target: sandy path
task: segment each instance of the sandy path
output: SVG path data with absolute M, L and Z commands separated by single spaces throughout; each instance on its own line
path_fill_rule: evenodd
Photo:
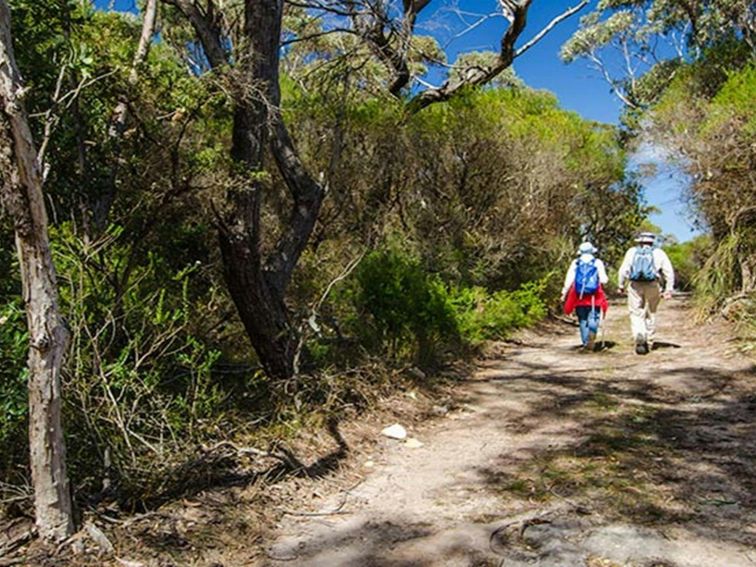
M 269 549 L 268 565 L 339 566 L 451 566 L 518 565 L 612 567 L 620 566 L 735 567 L 756 565 L 754 499 L 756 394 L 753 362 L 738 352 L 721 327 L 696 325 L 684 300 L 674 300 L 661 308 L 659 338 L 667 343 L 644 358 L 633 354 L 627 340 L 625 308 L 616 304 L 610 311 L 605 338 L 616 345 L 600 353 L 582 354 L 575 351 L 576 330 L 566 325 L 525 337 L 524 345 L 505 348 L 500 356 L 483 364 L 476 375 L 460 386 L 464 401 L 459 408 L 411 433 L 425 444 L 417 449 L 387 439 L 360 486 L 328 497 L 318 516 L 286 517 Z

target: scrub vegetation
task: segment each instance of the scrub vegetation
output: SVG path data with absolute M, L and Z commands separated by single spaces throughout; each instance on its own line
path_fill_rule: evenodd
M 34 137 L 45 141 L 46 195 L 60 303 L 71 338 L 62 373 L 69 470 L 76 499 L 84 507 L 108 500 L 138 510 L 181 490 L 183 466 L 195 459 L 200 447 L 239 438 L 267 439 L 285 423 L 296 429 L 309 413 L 334 415 L 365 406 L 374 390 L 403 368 L 417 366 L 429 375 L 450 361 L 472 355 L 486 340 L 502 338 L 545 317 L 560 282 L 553 268 L 564 263 L 584 236 L 592 238 L 614 259 L 646 213 L 638 185 L 624 174 L 626 156 L 617 130 L 560 109 L 554 95 L 527 87 L 510 73 L 487 88 L 462 90 L 452 99 L 407 115 L 406 98 L 379 92 L 387 75 L 372 52 L 348 53 L 342 44 L 354 40 L 349 34 L 302 39 L 281 60 L 281 108 L 304 165 L 328 188 L 319 215 L 291 276 L 284 305 L 294 342 L 293 375 L 283 377 L 254 352 L 260 340 L 238 316 L 239 297 L 230 295 L 228 275 L 221 241 L 231 214 L 229 195 L 260 190 L 261 249 L 273 248 L 289 227 L 287 181 L 275 167 L 243 172 L 229 155 L 240 70 L 209 70 L 197 62 L 199 46 L 177 3 L 161 3 L 160 41 L 134 66 L 143 21 L 133 15 L 94 10 L 86 1 L 11 3 L 16 56 L 29 89 L 26 101 Z M 11 217 L 2 222 L 0 360 L 2 383 L 0 479 L 11 491 L 28 484 L 26 329 Z M 285 34 L 309 36 L 318 19 L 303 10 L 291 7 L 284 18 Z M 113 113 L 124 103 L 128 118 L 119 132 Z M 249 180 L 257 189 L 238 189 Z
M 708 236 L 669 249 L 684 288 L 694 290 L 707 314 L 721 311 L 755 325 L 756 216 L 753 22 L 735 1 L 720 10 L 711 2 L 680 58 L 652 66 L 645 76 L 613 85 L 629 102 L 624 127 L 595 123 L 561 108 L 555 96 L 522 83 L 511 68 L 518 47 L 540 30 L 523 33 L 530 2 L 499 2 L 508 21 L 500 52 L 466 53 L 451 65 L 442 87 L 426 88 L 417 79 L 446 57 L 436 39 L 414 33 L 415 19 L 429 2 L 378 3 L 146 0 L 136 14 L 96 9 L 85 0 L 0 0 L 4 21 L 3 68 L 10 69 L 0 120 L 4 211 L 0 226 L 0 515 L 31 514 L 34 481 L 28 430 L 33 413 L 27 390 L 35 377 L 34 356 L 50 352 L 50 339 L 65 357 L 52 371 L 50 392 L 61 394 L 68 476 L 76 510 L 143 511 L 228 477 L 240 457 L 212 452 L 236 444 L 261 447 L 291 469 L 298 462 L 279 445 L 301 429 L 330 425 L 406 385 L 432 390 L 449 364 L 478 355 L 484 345 L 542 320 L 556 307 L 563 268 L 583 239 L 593 241 L 607 265 L 616 265 L 649 212 L 637 179 L 626 172 L 627 156 L 642 127 L 672 149 L 695 177 L 689 200 Z M 602 14 L 673 2 L 603 2 L 565 51 L 568 60 L 589 56 L 633 31 L 633 17 L 612 15 L 611 25 L 601 30 Z M 53 262 L 44 264 L 51 302 L 36 314 L 23 291 L 36 273 L 28 267 L 29 249 Z M 9 141 L 22 121 L 28 124 L 34 179 L 26 180 L 20 146 Z M 58 323 L 61 340 L 33 334 L 39 313 Z M 592 442 L 607 454 L 636 448 L 620 447 L 598 430 Z M 672 30 L 685 24 L 685 16 L 672 11 L 661 20 Z M 72 527 L 59 526 L 49 539 L 65 539 Z M 23 248 L 31 230 L 33 247 Z

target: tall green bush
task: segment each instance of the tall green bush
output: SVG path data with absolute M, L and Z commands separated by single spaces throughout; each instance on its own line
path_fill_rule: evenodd
M 0 453 L 0 480 L 14 477 L 14 466 L 18 464 L 19 457 L 25 462 L 27 423 L 28 402 L 26 357 L 28 349 L 28 335 L 26 327 L 26 318 L 19 298 L 0 305 L 0 445 L 3 449 Z
M 214 295 L 199 283 L 199 264 L 180 265 L 181 231 L 174 229 L 173 240 L 165 244 L 175 253 L 169 259 L 158 245 L 142 255 L 124 235 L 124 230 L 114 226 L 106 234 L 94 240 L 78 236 L 71 223 L 63 223 L 51 232 L 62 310 L 72 336 L 63 370 L 64 408 L 70 475 L 82 494 L 115 496 L 131 503 L 159 498 L 179 480 L 171 472 L 194 454 L 199 443 L 219 436 L 221 420 L 238 406 L 230 389 L 212 371 L 221 354 L 201 333 Z M 28 450 L 27 427 L 28 400 L 26 362 L 28 338 L 22 300 L 18 293 L 17 269 L 12 254 L 2 250 L 0 260 L 5 276 L 0 287 L 0 445 L 0 483 L 28 483 Z
M 419 259 L 394 245 L 371 253 L 363 260 L 357 273 L 359 288 L 359 305 L 369 313 L 371 322 L 369 335 L 365 337 L 368 341 L 385 346 L 390 354 L 397 357 L 410 353 L 422 364 L 431 362 L 437 347 L 457 338 L 458 332 L 455 312 L 443 283 L 438 276 L 430 274 L 422 268 Z
M 401 359 L 413 356 L 422 364 L 429 364 L 441 351 L 480 346 L 486 340 L 504 338 L 513 330 L 531 325 L 544 317 L 547 311 L 542 297 L 547 280 L 526 284 L 515 291 L 500 290 L 492 293 L 480 286 L 448 285 L 438 275 L 427 272 L 417 257 L 393 245 L 367 255 L 357 275 L 357 313 L 368 313 L 369 323 L 359 318 L 359 327 L 365 340 L 385 349 L 390 356 Z
M 756 108 L 752 103 L 756 86 L 756 70 L 752 51 L 745 42 L 732 38 L 704 51 L 698 60 L 681 66 L 670 84 L 649 112 L 653 132 L 659 141 L 677 150 L 684 158 L 683 165 L 693 179 L 689 189 L 689 200 L 701 226 L 709 233 L 711 245 L 707 247 L 708 259 L 697 263 L 700 270 L 692 280 L 704 312 L 708 314 L 727 308 L 731 300 L 743 300 L 752 306 L 754 301 L 748 298 L 756 292 L 756 213 L 753 206 L 756 199 L 756 187 L 753 177 L 756 160 L 754 141 L 756 134 Z

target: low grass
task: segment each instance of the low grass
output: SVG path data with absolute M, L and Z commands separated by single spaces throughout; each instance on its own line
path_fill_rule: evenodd
M 553 449 L 532 458 L 511 475 L 498 475 L 500 493 L 507 499 L 514 498 L 545 502 L 558 498 L 566 499 L 613 518 L 629 518 L 644 525 L 679 520 L 687 513 L 670 499 L 669 491 L 657 481 L 660 472 L 670 464 L 675 452 L 664 440 L 657 429 L 656 414 L 658 410 L 651 405 L 621 404 L 617 398 L 607 393 L 597 392 L 577 409 L 590 425 L 588 435 L 575 445 Z

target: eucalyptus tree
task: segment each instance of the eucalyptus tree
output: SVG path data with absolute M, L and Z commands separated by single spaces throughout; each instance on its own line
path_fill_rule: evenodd
M 52 260 L 48 236 L 48 224 L 43 191 L 43 176 L 37 148 L 30 128 L 24 102 L 25 88 L 16 63 L 11 32 L 10 9 L 6 0 L 0 0 L 0 129 L 0 174 L 2 178 L 2 202 L 13 221 L 29 334 L 28 368 L 29 372 L 29 431 L 30 459 L 37 528 L 41 537 L 51 540 L 63 540 L 73 532 L 72 502 L 66 470 L 65 445 L 62 426 L 61 369 L 70 335 L 60 314 L 55 270 Z
M 247 0 L 235 4 L 212 0 L 162 0 L 190 25 L 196 41 L 177 46 L 189 56 L 195 72 L 206 70 L 226 78 L 231 97 L 232 113 L 229 179 L 223 200 L 215 208 L 226 283 L 248 336 L 268 376 L 284 380 L 296 374 L 298 341 L 285 300 L 295 268 L 316 224 L 326 192 L 320 176 L 308 170 L 299 155 L 281 109 L 281 61 L 294 42 L 305 43 L 329 35 L 349 36 L 353 41 L 345 56 L 361 48 L 369 50 L 374 61 L 384 69 L 381 89 L 406 102 L 406 111 L 413 114 L 432 104 L 445 101 L 464 90 L 489 83 L 512 65 L 513 61 L 542 39 L 553 27 L 588 4 L 584 0 L 558 16 L 526 42 L 520 43 L 534 0 L 498 0 L 497 10 L 509 24 L 502 31 L 500 48 L 489 63 L 469 67 L 464 74 L 452 74 L 439 86 L 423 88 L 415 62 L 418 37 L 416 30 L 419 15 L 441 1 L 419 0 Z M 272 221 L 262 214 L 271 174 L 266 157 L 270 153 L 289 193 L 289 211 L 276 213 L 278 218 Z M 301 35 L 283 26 L 286 15 L 294 15 L 311 23 Z M 315 48 L 305 58 L 310 61 L 320 56 Z
M 581 18 L 579 28 L 562 47 L 561 58 L 568 63 L 580 59 L 585 60 L 601 74 L 613 91 L 628 108 L 640 109 L 655 98 L 674 75 L 679 64 L 699 58 L 705 48 L 728 38 L 741 38 L 753 51 L 756 37 L 756 6 L 748 0 L 600 0 L 594 10 Z
M 599 70 L 628 110 L 624 115 L 632 134 L 642 133 L 665 148 L 692 177 L 687 193 L 698 221 L 712 236 L 715 250 L 699 276 L 700 288 L 713 299 L 724 300 L 729 295 L 748 297 L 756 287 L 754 194 L 756 190 L 753 173 L 754 150 L 752 129 L 748 126 L 753 120 L 754 63 L 756 59 L 756 4 L 748 0 L 601 0 L 594 11 L 582 18 L 580 28 L 562 47 L 562 58 L 568 62 L 583 58 Z

